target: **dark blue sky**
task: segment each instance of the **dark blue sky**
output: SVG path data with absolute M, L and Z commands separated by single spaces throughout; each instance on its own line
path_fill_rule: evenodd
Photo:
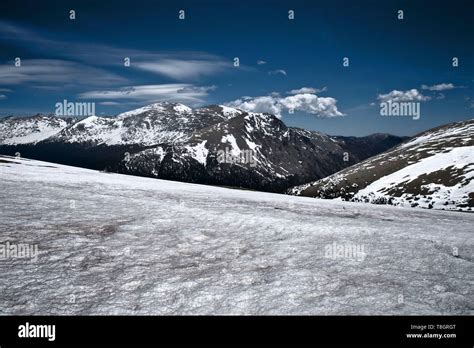
M 442 124 L 474 117 L 474 1 L 370 1 L 366 0 L 306 1 L 139 1 L 3 1 L 0 5 L 0 116 L 54 112 L 56 103 L 65 100 L 95 102 L 97 114 L 115 114 L 157 101 L 179 101 L 191 106 L 219 103 L 237 106 L 257 111 L 269 111 L 279 114 L 286 124 L 333 134 L 362 135 L 378 132 L 408 135 Z M 394 97 L 397 93 L 409 101 L 421 102 L 421 118 L 380 116 L 379 102 Z M 131 57 L 131 67 L 123 67 L 124 57 Z M 13 67 L 16 56 L 21 58 L 22 67 Z M 288 10 L 295 10 L 295 20 L 288 20 Z M 459 67 L 452 67 L 452 57 L 459 57 Z M 185 20 L 178 20 L 179 9 L 185 10 Z M 70 9 L 76 10 L 76 20 L 69 19 Z M 398 10 L 404 10 L 404 20 L 397 20 Z M 343 57 L 349 57 L 349 67 L 342 67 Z M 240 67 L 233 67 L 234 57 L 239 57 Z

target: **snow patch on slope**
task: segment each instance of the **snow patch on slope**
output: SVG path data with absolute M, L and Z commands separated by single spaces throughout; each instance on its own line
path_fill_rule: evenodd
M 424 187 L 429 191 L 430 199 L 424 200 L 421 194 L 417 197 L 410 194 L 403 193 L 400 197 L 393 197 L 394 203 L 402 205 L 411 205 L 415 199 L 419 206 L 428 208 L 429 204 L 433 208 L 457 209 L 455 205 L 450 202 L 454 202 L 467 204 L 469 198 L 469 194 L 474 192 L 474 150 L 473 146 L 453 148 L 446 152 L 438 153 L 407 166 L 389 175 L 383 177 L 373 182 L 365 188 L 358 191 L 354 197 L 361 199 L 368 197 L 372 200 L 380 199 L 380 197 L 389 197 L 388 192 L 400 185 L 406 186 L 421 176 L 425 176 L 437 171 L 450 169 L 462 169 L 463 174 L 459 175 L 464 178 L 453 186 L 447 186 L 437 183 L 427 183 Z
M 435 131 L 429 132 L 427 134 L 421 135 L 401 145 L 400 144 L 400 148 L 409 148 L 415 146 L 422 145 L 422 144 L 435 142 L 440 140 L 447 141 L 453 138 L 457 138 L 465 134 L 474 134 L 474 123 L 469 123 L 461 127 L 455 124 L 448 128 L 444 127 L 440 129 Z M 462 138 L 461 140 L 466 143 L 473 140 L 471 138 Z
M 205 166 L 207 162 L 208 149 L 205 146 L 207 140 L 204 141 L 194 146 L 186 146 L 187 151 L 192 155 L 192 157 Z
M 228 143 L 230 146 L 230 153 L 234 156 L 239 156 L 241 152 L 241 150 L 237 144 L 235 137 L 231 134 L 230 134 L 223 136 L 221 139 L 221 143 Z
M 162 103 L 155 103 L 149 105 L 125 112 L 118 115 L 117 114 L 117 118 L 123 118 L 136 115 L 141 114 L 145 112 L 153 110 L 159 112 L 163 112 L 166 110 Z
M 38 130 L 23 136 L 19 136 L 6 139 L 3 143 L 7 145 L 28 144 L 34 144 L 38 142 L 46 139 L 60 132 L 62 128 L 51 127 L 45 126 L 39 126 Z
M 189 107 L 183 104 L 178 104 L 173 107 L 174 111 L 178 112 L 179 113 L 188 113 L 192 112 L 192 108 Z
M 243 112 L 237 109 L 233 108 L 223 105 L 219 105 L 220 108 L 221 106 L 222 111 L 225 116 L 236 116 L 242 114 Z
M 67 127 L 68 123 L 64 120 L 53 116 L 42 116 L 44 117 L 19 118 L 15 118 L 3 120 L 0 121 L 0 143 L 8 145 L 27 144 L 29 143 L 34 144 L 57 134 L 63 129 Z

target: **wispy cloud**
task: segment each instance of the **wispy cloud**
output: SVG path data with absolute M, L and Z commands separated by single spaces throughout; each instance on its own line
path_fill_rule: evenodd
M 420 92 L 416 89 L 413 89 L 405 91 L 394 90 L 386 94 L 379 94 L 377 99 L 382 102 L 398 102 L 427 101 L 432 98 L 428 96 L 425 96 Z
M 62 60 L 44 59 L 25 59 L 21 61 L 21 66 L 16 67 L 12 61 L 7 64 L 0 65 L 0 85 L 10 85 L 29 84 L 33 83 L 38 84 L 61 84 L 61 88 L 66 84 L 75 85 L 104 86 L 127 82 L 127 80 L 115 74 L 111 73 L 99 68 L 89 67 L 82 64 Z
M 2 94 L 0 94 L 0 100 L 6 99 L 8 97 L 6 95 Z
M 262 60 L 258 60 L 257 63 L 257 65 L 263 65 L 267 64 L 267 62 Z
M 191 85 L 178 90 L 177 93 L 191 93 L 206 94 L 207 92 L 215 90 L 217 87 L 213 85 L 211 86 L 193 86 Z
M 421 87 L 421 89 L 425 90 L 434 91 L 439 91 L 450 90 L 456 88 L 460 88 L 451 83 L 440 83 L 442 84 L 431 85 L 431 86 L 423 84 Z
M 85 42 L 78 40 L 66 41 L 56 39 L 53 34 L 42 30 L 35 30 L 12 23 L 0 20 L 0 40 L 9 42 L 13 45 L 21 46 L 40 54 L 55 55 L 58 59 L 22 59 L 20 67 L 16 67 L 12 62 L 0 65 L 0 86 L 25 85 L 33 88 L 59 92 L 66 87 L 74 87 L 81 98 L 91 98 L 102 99 L 102 105 L 114 105 L 114 99 L 127 99 L 143 102 L 168 100 L 186 102 L 192 104 L 201 103 L 216 86 L 198 86 L 194 83 L 198 79 L 227 71 L 234 71 L 232 61 L 222 57 L 202 52 L 187 51 L 173 52 L 158 52 L 132 49 Z M 144 76 L 149 74 L 130 74 L 131 70 L 142 71 L 162 76 L 181 83 L 149 84 Z M 125 68 L 124 61 L 126 57 L 130 59 L 130 66 Z M 253 69 L 241 65 L 240 70 Z
M 105 101 L 103 102 L 99 102 L 99 105 L 108 106 L 117 106 L 122 105 L 122 104 L 118 102 L 109 101 Z
M 124 58 L 130 58 L 130 68 L 149 72 L 164 76 L 178 81 L 195 80 L 202 77 L 220 73 L 225 70 L 232 71 L 233 65 L 231 60 L 204 52 L 189 51 L 169 52 L 160 52 L 140 50 L 94 43 L 82 42 L 78 40 L 68 41 L 52 39 L 50 33 L 30 30 L 18 25 L 0 20 L 0 40 L 9 40 L 13 44 L 26 47 L 30 50 L 50 54 L 62 60 L 80 62 L 85 65 L 99 67 L 106 69 L 112 66 L 124 66 Z M 250 70 L 251 68 L 244 66 L 240 66 L 241 70 Z
M 99 65 L 103 64 L 112 65 L 116 65 L 123 64 L 123 57 L 129 57 L 135 54 L 141 54 L 146 53 L 141 51 L 114 47 L 106 45 L 93 44 L 88 42 L 82 42 L 79 40 L 64 41 L 51 38 L 53 35 L 44 31 L 30 29 L 20 25 L 6 21 L 0 20 L 0 39 L 3 41 L 9 41 L 13 44 L 21 47 L 25 47 L 32 51 L 49 54 L 62 59 L 66 59 L 70 58 L 83 63 L 90 63 L 94 65 Z
M 467 96 L 464 98 L 465 100 L 468 104 L 467 108 L 471 109 L 472 107 L 474 110 L 474 99 L 470 98 L 472 97 Z
M 191 105 L 202 103 L 204 97 L 206 97 L 210 88 L 205 87 L 201 88 L 188 84 L 162 84 L 160 85 L 148 85 L 130 86 L 117 89 L 99 90 L 91 91 L 79 94 L 79 98 L 84 99 L 107 99 L 108 101 L 120 99 L 121 100 L 136 100 L 144 102 L 173 101 L 187 103 Z
M 232 68 L 232 63 L 218 59 L 187 59 L 155 58 L 157 60 L 132 63 L 132 67 L 151 72 L 163 75 L 176 80 L 185 80 L 192 79 L 194 80 L 203 76 L 212 75 L 227 69 Z
M 287 74 L 287 72 L 286 71 L 282 69 L 278 69 L 278 70 L 269 71 L 268 74 L 271 75 L 276 75 L 280 74 L 286 76 Z

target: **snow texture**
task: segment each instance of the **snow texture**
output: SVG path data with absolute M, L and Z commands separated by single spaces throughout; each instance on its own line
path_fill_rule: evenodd
M 0 160 L 0 188 L 1 206 L 0 243 L 24 243 L 38 246 L 39 255 L 34 259 L 0 258 L 0 314 L 8 314 L 264 314 L 431 314 L 474 314 L 473 215 L 446 211 L 423 210 L 326 200 L 221 188 L 99 172 L 43 162 L 2 156 Z M 328 252 L 333 245 L 347 250 L 356 245 L 357 254 Z

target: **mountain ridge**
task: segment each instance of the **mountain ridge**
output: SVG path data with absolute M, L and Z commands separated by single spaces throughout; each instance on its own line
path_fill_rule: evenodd
M 0 121 L 0 128 L 5 131 L 0 146 L 1 153 L 13 155 L 16 151 L 29 158 L 128 174 L 199 183 L 242 187 L 267 191 L 283 192 L 290 187 L 324 177 L 402 142 L 405 138 L 388 135 L 379 139 L 375 136 L 356 138 L 330 136 L 320 132 L 289 127 L 279 118 L 271 114 L 247 112 L 221 105 L 210 105 L 192 109 L 180 103 L 156 103 L 125 112 L 113 117 L 92 116 L 66 121 L 59 117 L 39 118 L 46 124 L 38 127 L 31 126 L 27 118 L 15 122 L 25 125 L 24 129 L 11 127 L 13 120 Z M 51 135 L 44 134 L 40 136 L 49 121 L 57 123 Z M 22 141 L 16 143 L 10 139 L 18 139 L 17 134 L 23 135 Z M 28 136 L 38 140 L 28 144 Z

